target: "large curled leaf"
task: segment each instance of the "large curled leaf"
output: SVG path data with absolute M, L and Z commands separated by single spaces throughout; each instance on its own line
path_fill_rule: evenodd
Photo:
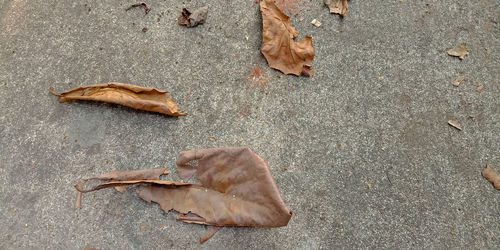
M 173 209 L 179 212 L 177 219 L 185 222 L 218 226 L 211 229 L 199 239 L 203 242 L 210 238 L 221 226 L 242 226 L 275 227 L 286 226 L 292 215 L 291 211 L 286 207 L 272 176 L 266 162 L 248 147 L 231 147 L 227 148 L 215 148 L 186 151 L 182 152 L 177 162 L 179 175 L 186 180 L 194 175 L 200 184 L 192 184 L 184 182 L 173 182 L 161 180 L 131 180 L 113 181 L 98 185 L 88 190 L 84 190 L 81 184 L 74 185 L 79 192 L 88 192 L 104 188 L 124 185 L 143 184 L 151 184 L 139 187 L 137 191 L 143 200 L 157 202 L 166 213 Z M 197 166 L 190 165 L 190 161 L 198 161 Z M 91 179 L 99 179 L 103 176 L 110 176 L 105 174 Z
M 129 84 L 113 82 L 107 82 L 109 83 L 104 83 L 79 87 L 59 94 L 55 93 L 53 87 L 49 88 L 51 93 L 59 97 L 59 102 L 66 102 L 76 100 L 84 100 L 99 101 L 118 104 L 137 109 L 165 114 L 175 116 L 185 116 L 185 113 L 179 113 L 177 105 L 173 99 L 167 91 L 160 90 L 153 88 L 140 86 Z
M 271 68 L 277 69 L 286 74 L 293 74 L 299 76 L 302 74 L 309 76 L 313 74 L 313 70 L 311 64 L 314 57 L 314 49 L 311 36 L 307 36 L 298 42 L 294 42 L 294 38 L 298 36 L 298 32 L 291 26 L 289 18 L 274 4 L 273 0 L 260 0 L 260 10 L 262 15 L 263 25 L 263 34 L 261 50 Z

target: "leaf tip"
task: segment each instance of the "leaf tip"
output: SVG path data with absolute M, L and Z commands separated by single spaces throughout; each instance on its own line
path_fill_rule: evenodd
M 50 88 L 49 86 L 49 92 L 54 95 L 56 96 L 60 96 L 60 94 L 57 94 L 54 89 L 55 88 L 51 86 Z

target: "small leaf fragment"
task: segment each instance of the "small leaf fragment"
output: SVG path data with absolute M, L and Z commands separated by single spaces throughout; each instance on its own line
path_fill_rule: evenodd
M 457 123 L 451 120 L 450 121 L 449 119 L 448 124 L 456 129 L 461 131 L 462 129 L 460 125 L 460 124 Z
M 329 8 L 330 13 L 336 14 L 340 14 L 342 16 L 346 16 L 348 11 L 348 7 L 347 0 L 324 0 L 325 6 L 326 4 Z
M 460 57 L 458 58 L 462 60 L 463 60 L 465 56 L 469 54 L 469 53 L 466 48 L 466 43 L 462 43 L 456 47 L 448 49 L 447 52 L 450 56 Z
M 189 27 L 194 27 L 200 24 L 206 23 L 205 22 L 207 17 L 208 7 L 206 6 L 201 8 L 200 8 L 192 12 L 185 8 L 182 10 L 178 18 L 178 23 L 179 25 L 183 25 Z
M 495 189 L 500 190 L 500 175 L 487 164 L 483 171 L 482 172 L 483 177 L 487 179 L 488 181 L 492 183 Z
M 59 102 L 66 102 L 76 100 L 83 100 L 98 101 L 118 104 L 136 109 L 160 113 L 175 116 L 184 116 L 188 114 L 178 112 L 178 106 L 167 91 L 160 90 L 153 88 L 145 87 L 129 84 L 112 82 L 98 84 L 85 86 L 75 88 L 62 93 L 55 93 L 52 87 L 49 89 L 52 94 L 59 97 Z
M 456 78 L 452 84 L 454 85 L 452 86 L 458 87 L 461 83 L 464 79 L 465 81 L 465 77 L 461 76 L 460 76 Z
M 302 75 L 311 76 L 314 72 L 311 65 L 314 55 L 314 49 L 311 36 L 307 36 L 297 42 L 293 40 L 299 34 L 296 30 L 290 23 L 290 18 L 286 15 L 274 4 L 273 0 L 260 0 L 260 10 L 263 22 L 262 41 L 261 51 L 268 63 L 270 67 L 279 70 L 285 74 L 293 74 L 298 76 Z

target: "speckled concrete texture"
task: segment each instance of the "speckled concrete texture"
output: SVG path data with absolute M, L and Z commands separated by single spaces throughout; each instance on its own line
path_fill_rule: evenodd
M 258 5 L 253 0 L 145 1 L 152 9 L 146 16 L 141 8 L 124 11 L 133 1 L 56 1 L 0 0 L 0 222 L 0 249 L 83 249 L 86 244 L 101 249 L 412 249 L 500 249 L 500 193 L 479 174 L 487 162 L 500 173 L 500 0 L 397 0 L 350 1 L 348 17 L 343 18 L 330 14 L 321 0 L 302 1 L 292 23 L 300 33 L 299 38 L 311 34 L 316 52 L 313 78 L 288 76 L 269 68 L 260 51 L 262 25 Z M 172 173 L 166 179 L 177 180 L 175 161 L 180 151 L 207 147 L 248 145 L 266 160 L 286 203 L 294 214 L 287 227 L 271 229 L 255 228 L 224 228 L 202 246 L 198 241 L 206 226 L 187 224 L 175 220 L 176 212 L 165 214 L 157 204 L 149 204 L 138 198 L 133 189 L 123 194 L 108 189 L 84 195 L 81 210 L 73 209 L 75 193 L 73 186 L 80 178 L 117 170 L 165 167 Z M 58 91 L 106 81 L 124 82 L 168 90 L 188 116 L 175 118 L 105 103 L 83 102 L 60 103 L 47 91 L 51 85 Z M 209 7 L 207 23 L 191 29 L 177 25 L 177 16 L 182 7 L 198 8 Z M 463 60 L 446 55 L 446 49 L 466 42 L 470 54 Z M 257 87 L 249 74 L 254 67 L 261 69 L 262 80 Z M 459 131 L 447 125 L 448 119 L 458 122 L 464 130 Z M 459 75 L 467 78 L 457 88 L 451 84 Z M 314 18 L 323 23 L 319 28 L 310 24 Z

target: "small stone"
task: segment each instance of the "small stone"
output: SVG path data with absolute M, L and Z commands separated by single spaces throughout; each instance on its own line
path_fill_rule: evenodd
M 312 24 L 316 26 L 316 27 L 320 27 L 321 26 L 321 22 L 316 19 L 315 19 L 310 23 Z

